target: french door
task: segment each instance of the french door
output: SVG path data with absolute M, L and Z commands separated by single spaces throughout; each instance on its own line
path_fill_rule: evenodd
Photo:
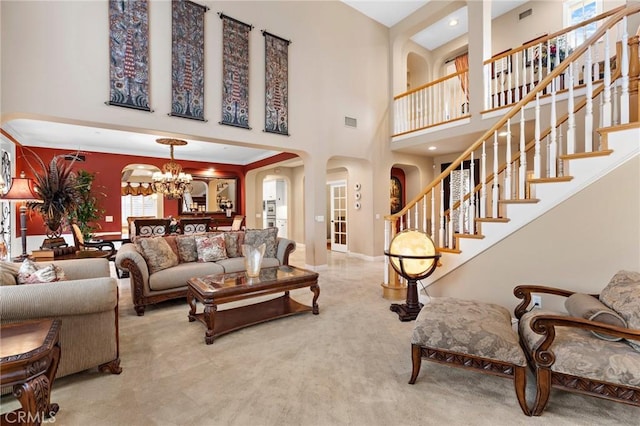
M 347 252 L 347 204 L 346 181 L 338 181 L 329 183 L 330 189 L 330 209 L 331 213 L 330 224 L 330 246 L 332 251 Z

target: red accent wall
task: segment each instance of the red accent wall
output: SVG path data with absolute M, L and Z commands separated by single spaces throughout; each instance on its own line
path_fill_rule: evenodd
M 73 165 L 74 170 L 82 169 L 97 174 L 93 185 L 107 195 L 99 204 L 105 211 L 104 216 L 113 216 L 113 222 L 108 223 L 103 221 L 98 224 L 102 227 L 98 232 L 121 232 L 121 172 L 124 167 L 132 163 L 151 164 L 159 168 L 170 159 L 150 157 L 125 155 L 82 151 L 82 154 L 86 156 L 86 162 L 77 162 Z M 208 170 L 213 168 L 215 172 L 213 176 L 237 177 L 240 190 L 240 197 L 237 208 L 239 215 L 245 210 L 245 171 L 243 166 L 224 164 L 183 160 L 178 160 L 179 164 L 185 169 L 189 169 L 192 173 L 198 170 Z M 24 170 L 27 177 L 34 177 L 33 169 L 40 173 L 39 166 L 30 150 L 47 163 L 56 155 L 74 153 L 68 150 L 41 148 L 22 149 L 19 145 L 16 149 L 16 170 L 17 174 Z M 29 213 L 27 226 L 29 235 L 41 235 L 45 233 L 45 228 L 39 214 Z M 178 200 L 172 200 L 164 199 L 164 216 L 178 216 Z M 15 223 L 19 223 L 18 217 Z

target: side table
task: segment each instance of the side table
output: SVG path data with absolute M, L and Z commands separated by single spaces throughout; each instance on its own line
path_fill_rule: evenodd
M 0 386 L 13 386 L 13 395 L 20 401 L 22 408 L 3 414 L 0 419 L 2 424 L 13 424 L 40 425 L 45 418 L 53 416 L 57 413 L 59 406 L 50 402 L 51 387 L 57 370 L 60 357 L 59 335 L 61 324 L 60 319 L 46 319 L 48 320 L 27 321 L 18 323 L 2 325 L 0 329 Z

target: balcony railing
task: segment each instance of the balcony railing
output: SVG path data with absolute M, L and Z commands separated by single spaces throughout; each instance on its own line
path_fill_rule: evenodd
M 451 74 L 394 97 L 394 125 L 393 136 L 401 136 L 470 116 L 468 93 L 463 90 L 461 80 L 468 79 L 469 72 L 483 72 L 484 79 L 482 111 L 487 111 L 512 106 L 525 97 L 541 81 L 574 51 L 578 44 L 603 25 L 606 19 L 625 8 L 620 6 L 581 23 L 524 44 L 485 61 L 482 70 L 465 70 Z M 604 77 L 605 44 L 612 48 L 605 39 L 592 49 L 591 56 L 593 82 Z M 580 58 L 574 64 L 573 77 L 575 86 L 584 84 L 585 64 L 586 58 Z M 563 90 L 567 88 L 567 70 L 556 77 L 556 90 Z M 551 92 L 544 91 L 541 96 L 547 95 Z

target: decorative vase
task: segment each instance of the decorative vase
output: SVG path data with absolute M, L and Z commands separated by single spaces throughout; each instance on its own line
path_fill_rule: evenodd
M 257 247 L 257 248 L 247 244 L 242 244 L 242 253 L 244 257 L 245 261 L 245 265 L 246 273 L 248 277 L 258 277 L 260 273 L 261 264 L 263 256 L 265 251 L 266 246 L 264 243 Z

